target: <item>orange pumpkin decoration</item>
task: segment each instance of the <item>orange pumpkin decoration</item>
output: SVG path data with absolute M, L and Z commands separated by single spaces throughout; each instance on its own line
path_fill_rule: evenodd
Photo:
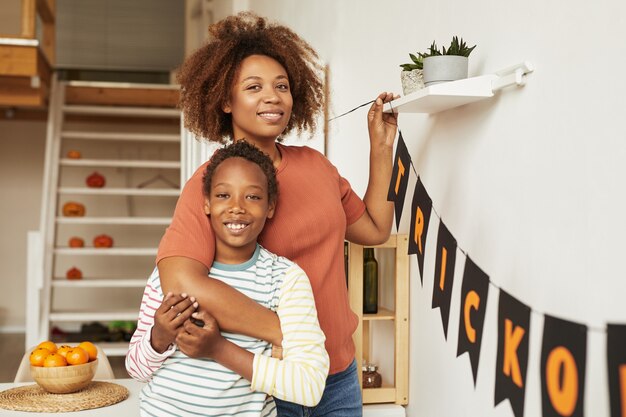
M 110 236 L 105 234 L 101 234 L 101 235 L 96 236 L 93 241 L 94 247 L 99 248 L 109 248 L 113 246 L 113 240 Z
M 82 279 L 83 275 L 81 270 L 75 267 L 72 267 L 72 268 L 66 271 L 66 278 L 70 280 L 73 280 Z
M 67 153 L 67 157 L 71 159 L 80 159 L 81 157 L 82 156 L 80 151 L 76 150 L 69 150 Z
M 69 247 L 74 248 L 80 248 L 84 247 L 84 241 L 82 238 L 78 237 L 71 237 L 68 243 Z
M 106 182 L 105 177 L 97 172 L 93 172 L 92 174 L 87 177 L 86 182 L 87 186 L 93 188 L 103 188 Z
M 62 210 L 63 211 L 63 215 L 69 217 L 81 217 L 85 215 L 85 207 L 83 204 L 75 202 L 70 201 L 70 202 L 65 203 Z

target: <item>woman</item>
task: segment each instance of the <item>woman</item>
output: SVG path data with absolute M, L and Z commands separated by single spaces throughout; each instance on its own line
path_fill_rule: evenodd
M 330 357 L 330 373 L 322 399 L 311 415 L 358 416 L 362 414 L 362 402 L 358 382 L 352 337 L 358 318 L 349 310 L 343 260 L 344 239 L 366 245 L 382 243 L 389 237 L 393 216 L 393 206 L 386 198 L 392 167 L 392 149 L 397 127 L 393 115 L 382 113 L 383 104 L 395 98 L 389 93 L 380 94 L 368 112 L 368 127 L 370 139 L 370 172 L 367 190 L 362 201 L 352 190 L 349 184 L 322 154 L 307 147 L 284 146 L 280 142 L 282 135 L 294 130 L 301 132 L 314 129 L 316 116 L 322 109 L 324 97 L 317 54 L 304 40 L 284 26 L 269 24 L 262 18 L 248 12 L 224 19 L 210 27 L 211 40 L 187 59 L 180 70 L 181 102 L 187 128 L 200 137 L 223 143 L 233 140 L 247 140 L 270 156 L 277 171 L 279 196 L 274 217 L 267 222 L 259 241 L 266 249 L 295 261 L 309 276 L 315 297 L 320 325 L 326 336 L 326 348 Z M 220 282 L 206 277 L 214 256 L 214 237 L 203 209 L 202 178 L 203 164 L 186 185 L 177 204 L 172 223 L 161 241 L 157 262 L 164 292 L 194 294 L 201 306 L 215 317 L 221 329 L 261 338 L 280 347 L 282 340 L 278 320 L 274 314 Z M 277 401 L 279 413 L 303 413 L 302 407 Z M 224 227 L 245 229 L 245 224 L 225 222 Z

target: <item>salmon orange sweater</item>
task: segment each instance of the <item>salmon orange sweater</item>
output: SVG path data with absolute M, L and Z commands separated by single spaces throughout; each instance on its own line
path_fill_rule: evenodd
M 347 180 L 341 177 L 335 167 L 320 153 L 308 147 L 285 146 L 278 144 L 282 159 L 277 171 L 279 194 L 274 217 L 268 220 L 258 242 L 272 252 L 295 262 L 307 273 L 312 286 L 320 325 L 326 336 L 326 349 L 330 357 L 330 375 L 345 370 L 354 358 L 354 347 L 352 335 L 357 325 L 357 317 L 350 309 L 348 300 L 343 256 L 346 227 L 360 218 L 365 213 L 365 205 L 351 188 Z M 185 186 L 178 201 L 172 221 L 160 243 L 157 262 L 166 257 L 181 256 L 197 260 L 210 269 L 213 261 L 215 248 L 213 232 L 203 208 L 202 178 L 206 162 L 194 173 Z

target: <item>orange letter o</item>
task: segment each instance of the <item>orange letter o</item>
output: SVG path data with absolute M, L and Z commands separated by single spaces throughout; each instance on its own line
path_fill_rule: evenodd
M 576 407 L 578 396 L 578 370 L 574 358 L 569 350 L 561 345 L 552 350 L 547 359 L 546 368 L 546 384 L 549 398 L 554 409 L 564 417 L 568 417 L 572 415 Z M 563 372 L 562 385 L 560 380 L 561 370 L 563 366 Z

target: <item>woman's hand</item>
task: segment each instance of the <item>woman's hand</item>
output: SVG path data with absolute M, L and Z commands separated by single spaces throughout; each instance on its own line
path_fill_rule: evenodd
M 189 297 L 184 293 L 179 295 L 175 295 L 168 291 L 162 303 L 155 313 L 155 319 L 151 334 L 151 344 L 154 350 L 162 354 L 175 340 L 179 329 L 191 316 L 198 306 L 194 297 Z
M 368 129 L 372 148 L 372 152 L 382 146 L 391 149 L 397 132 L 397 113 L 383 113 L 383 104 L 400 97 L 391 93 L 380 93 L 368 111 Z

